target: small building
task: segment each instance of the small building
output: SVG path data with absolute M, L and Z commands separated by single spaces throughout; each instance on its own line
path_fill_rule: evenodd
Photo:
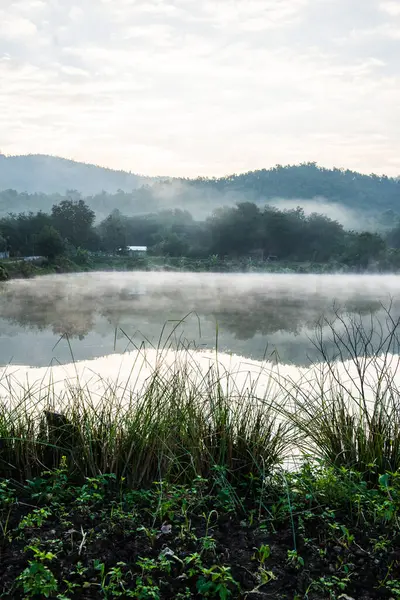
M 119 248 L 119 250 L 118 251 L 124 254 L 128 254 L 130 256 L 144 256 L 147 252 L 147 246 L 127 246 L 124 248 Z
M 9 252 L 7 251 L 3 251 L 1 252 L 0 253 L 0 259 L 8 259 L 9 257 Z
M 37 262 L 44 261 L 46 257 L 42 256 L 25 256 L 21 259 L 24 260 L 26 262 Z
M 130 257 L 131 256 L 142 256 L 146 255 L 147 251 L 147 246 L 127 246 L 127 251 Z

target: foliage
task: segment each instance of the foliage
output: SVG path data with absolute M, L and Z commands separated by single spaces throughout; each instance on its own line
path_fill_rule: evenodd
M 36 250 L 38 254 L 52 260 L 57 256 L 61 255 L 64 250 L 64 243 L 59 232 L 52 226 L 46 225 L 39 233 L 36 239 Z
M 36 239 L 39 233 L 47 226 L 52 226 L 50 215 L 40 212 L 36 213 L 28 212 L 30 213 L 10 214 L 0 220 L 0 234 L 6 239 L 8 247 L 12 256 L 33 256 L 37 255 L 36 243 Z
M 162 479 L 145 488 L 130 488 L 125 480 L 103 475 L 91 478 L 89 487 L 96 491 L 96 498 L 86 493 L 87 484 L 77 482 L 75 474 L 67 474 L 64 458 L 60 467 L 33 480 L 15 489 L 14 481 L 5 481 L 1 488 L 0 518 L 7 514 L 8 528 L 3 530 L 2 558 L 8 566 L 0 575 L 0 583 L 5 597 L 20 598 L 55 597 L 59 600 L 85 598 L 134 598 L 162 600 L 199 598 L 246 599 L 267 593 L 270 597 L 309 600 L 336 600 L 366 596 L 386 599 L 398 597 L 400 573 L 396 558 L 399 523 L 400 473 L 386 474 L 372 487 L 368 474 L 328 466 L 305 463 L 301 469 L 283 474 L 279 471 L 271 474 L 266 483 L 260 481 L 250 488 L 245 478 L 229 490 L 237 500 L 228 515 L 213 480 L 197 479 L 180 486 Z M 26 511 L 33 505 L 53 516 L 50 521 L 32 521 L 29 526 Z M 211 551 L 204 551 L 204 539 L 212 537 L 216 543 Z M 44 494 L 36 494 L 40 487 Z
M 3 281 L 7 281 L 9 277 L 9 274 L 5 266 L 1 264 L 0 265 L 0 282 Z
M 0 235 L 13 257 L 38 254 L 43 246 L 50 257 L 45 238 L 55 238 L 55 229 L 64 241 L 64 252 L 83 266 L 89 266 L 90 261 L 77 251 L 101 253 L 114 257 L 130 244 L 148 246 L 148 256 L 183 258 L 186 268 L 198 270 L 190 261 L 208 261 L 208 270 L 229 270 L 228 261 L 242 261 L 241 270 L 252 269 L 257 262 L 265 269 L 286 269 L 285 263 L 293 264 L 301 272 L 324 268 L 329 271 L 374 269 L 387 270 L 400 268 L 400 260 L 396 247 L 396 229 L 383 233 L 346 231 L 338 222 L 320 214 L 306 215 L 301 208 L 285 210 L 249 202 L 240 202 L 236 205 L 217 209 L 204 220 L 195 220 L 187 210 L 169 209 L 129 217 L 114 209 L 107 217 L 95 226 L 95 213 L 77 193 L 70 192 L 70 196 L 53 206 L 50 215 L 42 212 L 11 214 L 0 220 Z
M 387 314 L 387 331 L 372 323 L 373 336 L 364 331 L 361 320 L 322 322 L 315 339 L 327 366 L 320 382 L 280 383 L 288 402 L 257 396 L 251 384 L 239 389 L 234 380 L 213 368 L 197 383 L 191 375 L 198 367 L 182 362 L 156 369 L 144 387 L 119 400 L 109 384 L 100 404 L 86 389 L 75 388 L 60 411 L 39 409 L 30 390 L 26 390 L 26 400 L 0 407 L 0 539 L 4 568 L 0 578 L 5 597 L 110 598 L 116 597 L 167 600 L 174 598 L 249 598 L 266 593 L 272 597 L 308 600 L 340 600 L 359 597 L 390 599 L 398 596 L 400 576 L 398 542 L 400 535 L 400 473 L 398 392 L 391 377 L 399 324 Z M 281 463 L 287 449 L 299 446 L 295 468 L 285 469 Z M 351 359 L 345 377 L 335 369 L 335 360 L 342 359 L 346 347 Z M 336 344 L 329 355 L 324 340 L 328 329 Z M 375 384 L 366 375 L 372 364 Z M 49 389 L 48 398 L 61 402 Z
M 53 206 L 51 216 L 53 225 L 59 232 L 63 239 L 67 240 L 75 247 L 89 247 L 93 241 L 93 233 L 92 228 L 95 218 L 95 214 L 82 199 L 77 200 L 67 199 L 62 201 L 58 204 Z
M 294 165 L 277 165 L 271 168 L 217 178 L 200 177 L 196 179 L 160 178 L 155 179 L 140 177 L 133 174 L 48 156 L 5 157 L 0 154 L 0 188 L 5 191 L 0 193 L 0 214 L 7 214 L 11 205 L 15 211 L 39 210 L 48 211 L 52 205 L 59 202 L 65 195 L 74 198 L 79 196 L 77 189 L 86 196 L 84 201 L 103 219 L 116 207 L 129 216 L 158 211 L 173 206 L 177 207 L 184 206 L 189 210 L 197 213 L 202 210 L 201 218 L 219 206 L 246 200 L 262 204 L 275 199 L 324 199 L 335 205 L 344 206 L 358 212 L 373 213 L 389 213 L 386 222 L 391 218 L 389 212 L 398 211 L 399 179 L 374 174 L 368 175 L 344 169 L 328 169 L 311 162 Z

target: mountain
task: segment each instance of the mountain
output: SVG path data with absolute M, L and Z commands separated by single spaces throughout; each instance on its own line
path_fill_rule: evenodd
M 271 169 L 254 171 L 222 178 L 210 182 L 215 186 L 226 191 L 231 190 L 238 192 L 252 192 L 254 196 L 267 198 L 302 199 L 323 198 L 333 203 L 339 203 L 349 208 L 369 211 L 393 209 L 400 209 L 400 179 L 384 176 L 362 174 L 354 171 L 336 168 L 331 169 L 323 168 L 314 163 L 304 163 L 299 165 L 277 166 Z
M 97 214 L 99 220 L 117 208 L 124 215 L 142 214 L 172 208 L 183 208 L 191 212 L 195 218 L 204 218 L 216 208 L 248 201 L 262 205 L 269 203 L 281 208 L 294 208 L 299 205 L 309 212 L 319 212 L 338 220 L 350 228 L 366 225 L 362 220 L 390 211 L 385 217 L 390 223 L 392 213 L 400 213 L 400 179 L 385 176 L 367 175 L 344 169 L 327 169 L 312 163 L 282 166 L 218 178 L 148 178 L 128 173 L 43 155 L 6 157 L 0 154 L 0 191 L 0 216 L 11 212 L 48 211 L 66 195 L 66 191 L 77 190 Z
M 31 193 L 40 192 L 48 194 L 63 193 L 70 189 L 78 190 L 84 195 L 91 195 L 102 190 L 112 193 L 120 189 L 128 191 L 136 188 L 147 179 L 130 173 L 78 162 L 62 158 L 45 155 L 7 156 L 0 154 L 0 190 L 13 189 L 19 192 L 26 192 Z

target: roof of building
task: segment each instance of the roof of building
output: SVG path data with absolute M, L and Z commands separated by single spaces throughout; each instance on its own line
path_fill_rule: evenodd
M 130 251 L 134 251 L 143 252 L 147 251 L 147 246 L 127 246 L 127 250 Z

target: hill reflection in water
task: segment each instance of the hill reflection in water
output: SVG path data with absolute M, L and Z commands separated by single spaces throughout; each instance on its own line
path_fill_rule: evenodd
M 322 318 L 333 319 L 336 312 L 360 315 L 367 327 L 371 314 L 384 320 L 385 314 L 382 307 L 391 304 L 391 316 L 400 315 L 400 306 L 397 301 L 400 283 L 396 276 L 284 275 L 157 273 L 92 273 L 43 277 L 32 280 L 15 280 L 0 286 L 0 365 L 9 363 L 43 366 L 55 358 L 61 362 L 71 361 L 71 350 L 65 339 L 69 340 L 75 360 L 89 359 L 116 351 L 121 353 L 144 342 L 148 347 L 169 344 L 173 347 L 184 340 L 210 350 L 217 345 L 220 351 L 238 354 L 260 360 L 275 350 L 281 362 L 307 365 L 312 361 L 314 349 L 311 339 L 316 325 Z

